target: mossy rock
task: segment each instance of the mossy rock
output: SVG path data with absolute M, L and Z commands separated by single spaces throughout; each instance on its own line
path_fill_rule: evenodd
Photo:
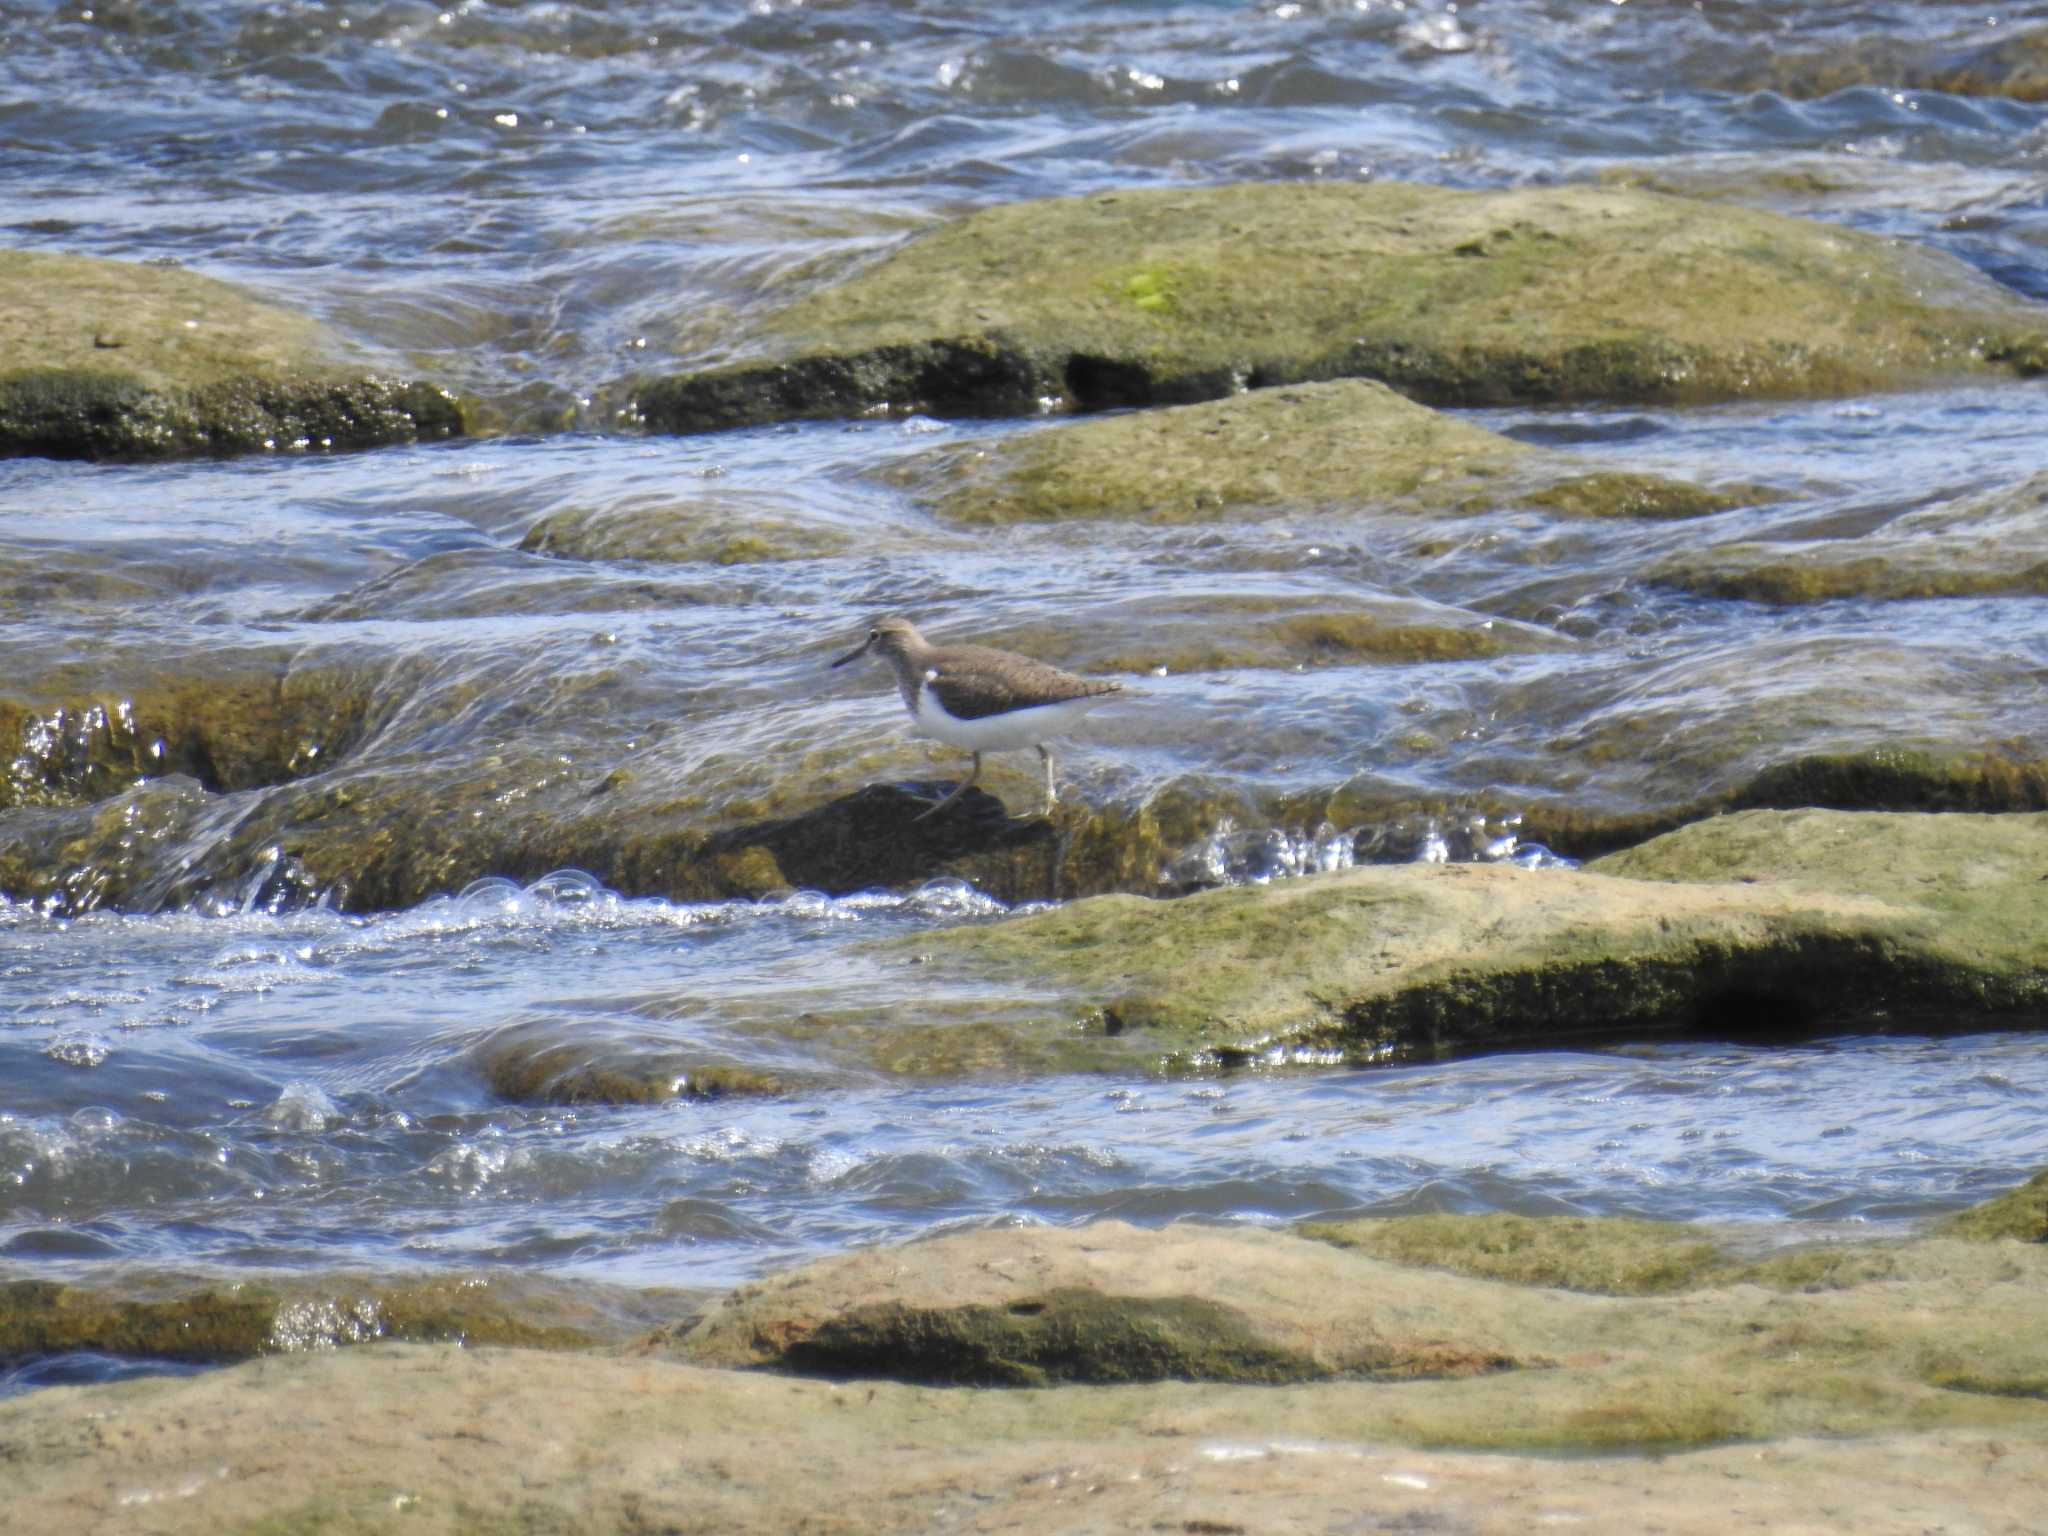
M 54 1282 L 27 1280 L 0 1283 L 0 1360 L 23 1360 L 88 1350 L 128 1358 L 216 1364 L 267 1354 L 396 1338 L 559 1349 L 587 1348 L 604 1336 L 600 1330 L 563 1323 L 559 1299 L 544 1298 L 523 1317 L 518 1286 L 505 1298 L 470 1280 L 429 1280 L 406 1283 L 271 1281 L 206 1286 L 163 1297 L 136 1297 Z
M 309 319 L 261 301 L 228 284 L 180 269 L 41 252 L 0 249 L 0 455 L 32 454 L 58 458 L 155 459 L 293 449 L 350 449 L 459 436 L 465 431 L 463 409 L 451 395 L 429 383 L 381 377 L 338 361 L 336 345 Z
M 2048 810 L 2048 761 L 2017 753 L 1876 747 L 1864 751 L 1801 756 L 1763 769 L 1732 790 L 1682 804 L 1641 811 L 1594 811 L 1547 802 L 1524 808 L 1519 826 L 1522 837 L 1574 858 L 1590 859 L 1630 848 L 1693 823 L 1740 810 L 1794 810 L 1812 808 L 1846 811 L 2020 813 Z
M 802 1374 L 906 1380 L 957 1386 L 1043 1387 L 1069 1383 L 1111 1385 L 1172 1380 L 1266 1385 L 1328 1379 L 1414 1380 L 1468 1378 L 1541 1362 L 1496 1348 L 1487 1319 L 1447 1334 L 1436 1317 L 1412 1320 L 1400 1307 L 1375 1308 L 1376 1297 L 1342 1298 L 1317 1286 L 1346 1270 L 1327 1250 L 1273 1233 L 1243 1241 L 1185 1226 L 1150 1234 L 1112 1221 L 1086 1229 L 962 1234 L 917 1247 L 848 1253 L 740 1287 L 663 1341 L 685 1359 L 712 1365 L 769 1367 Z M 1208 1267 L 1221 1258 L 1250 1266 L 1224 1274 Z
M 654 1104 L 678 1099 L 706 1100 L 737 1096 L 772 1096 L 788 1091 L 785 1080 L 770 1070 L 708 1060 L 676 1051 L 670 1037 L 624 1034 L 613 1029 L 593 1033 L 581 1022 L 568 1040 L 552 1022 L 516 1023 L 498 1029 L 472 1049 L 472 1057 L 494 1094 L 507 1101 L 526 1104 L 587 1105 Z
M 141 780 L 183 775 L 218 793 L 282 783 L 323 770 L 344 756 L 390 708 L 396 681 L 371 668 L 296 666 L 283 656 L 139 679 L 125 688 L 95 687 L 82 666 L 34 680 L 32 692 L 15 692 L 0 683 L 0 749 L 8 755 L 0 780 L 0 806 L 82 804 L 118 794 Z
M 2048 1243 L 2048 1171 L 2035 1175 L 2022 1186 L 1957 1214 L 1942 1223 L 1941 1230 L 1946 1234 L 1974 1241 L 2016 1240 L 2031 1243 Z
M 989 208 L 922 234 L 846 281 L 814 292 L 762 320 L 742 346 L 758 358 L 641 384 L 637 407 L 647 424 L 670 432 L 912 407 L 945 413 L 1030 414 L 1050 399 L 1078 409 L 1192 403 L 1252 388 L 1348 377 L 1375 378 L 1426 404 L 1467 406 L 1607 400 L 1682 404 L 1724 399 L 1852 394 L 1967 374 L 2037 372 L 2048 360 L 2045 313 L 1951 258 L 1850 229 L 1631 189 L 1579 186 L 1470 191 L 1388 181 L 1354 186 L 1293 182 L 1126 190 Z
M 887 1301 L 856 1308 L 826 1319 L 783 1352 L 778 1363 L 796 1373 L 837 1377 L 885 1377 L 943 1385 L 1040 1386 L 1184 1380 L 1272 1383 L 1308 1380 L 1328 1375 L 1312 1361 L 1259 1338 L 1241 1314 L 1198 1297 L 1119 1297 L 1073 1287 L 1014 1300 L 1003 1306 L 913 1307 Z
M 569 507 L 548 514 L 529 527 L 519 543 L 520 550 L 562 559 L 645 562 L 655 564 L 705 564 L 722 567 L 816 558 L 843 552 L 851 542 L 846 535 L 805 522 L 799 508 L 754 507 L 727 498 L 619 504 L 601 508 Z
M 989 925 L 919 938 L 938 973 L 1044 993 L 1049 1015 L 1094 1015 L 1111 1035 L 1142 1034 L 1173 1060 L 1229 1066 L 1333 1052 L 1362 1060 L 1684 1029 L 1789 1038 L 1874 1017 L 2039 1020 L 2048 1010 L 2048 896 L 2038 874 L 2048 855 L 2048 816 L 1920 816 L 1745 812 L 1696 824 L 1575 873 L 1470 865 L 1363 868 L 1263 887 L 1219 890 L 1168 903 L 1111 895 Z
M 1111 517 L 1174 524 L 1235 515 L 1316 510 L 1474 513 L 1523 504 L 1568 517 L 1699 516 L 1768 498 L 1761 490 L 1714 491 L 1645 474 L 1593 472 L 1571 455 L 1533 448 L 1408 400 L 1382 384 L 1353 379 L 1262 390 L 1212 402 L 1109 416 L 1017 435 L 996 445 L 946 449 L 893 464 L 886 477 L 928 498 L 940 514 L 964 525 Z

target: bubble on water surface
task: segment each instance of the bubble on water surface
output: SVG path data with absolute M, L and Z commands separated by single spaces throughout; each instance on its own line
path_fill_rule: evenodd
M 285 1085 L 277 1099 L 262 1112 L 265 1120 L 282 1129 L 309 1134 L 325 1130 L 345 1119 L 344 1113 L 329 1095 L 317 1085 L 309 1082 L 297 1081 Z
M 95 1068 L 103 1064 L 112 1054 L 112 1046 L 98 1036 L 80 1035 L 59 1036 L 45 1045 L 43 1054 L 48 1057 L 65 1065 L 85 1069 Z

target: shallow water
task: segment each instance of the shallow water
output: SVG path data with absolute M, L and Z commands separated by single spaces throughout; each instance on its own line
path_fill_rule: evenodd
M 0 1258 L 66 1274 L 109 1264 L 396 1269 L 516 1264 L 644 1285 L 724 1286 L 770 1266 L 947 1225 L 1105 1217 L 1280 1222 L 1323 1213 L 1501 1209 L 1752 1222 L 1787 1218 L 1885 1224 L 1966 1205 L 2048 1158 L 2048 1055 L 2023 1034 L 1833 1040 L 1791 1050 L 1704 1043 L 1514 1054 L 1423 1066 L 1210 1075 L 893 1081 L 848 1071 L 800 1098 L 678 1100 L 654 1107 L 507 1105 L 489 1091 L 477 1051 L 504 1030 L 543 1020 L 553 1038 L 651 1037 L 685 1049 L 713 1032 L 697 1002 L 770 998 L 827 977 L 907 1009 L 918 994 L 847 951 L 868 937 L 994 916 L 1000 909 L 951 884 L 908 896 L 688 907 L 620 898 L 566 876 L 528 893 L 499 883 L 402 914 L 49 919 L 9 908 L 0 927 L 0 970 L 14 999 L 0 1023 L 17 1063 L 0 1132 Z
M 1497 431 L 1618 463 L 1765 487 L 1782 498 L 1687 523 L 1562 523 L 1519 508 L 1463 519 L 1328 514 L 1202 524 L 964 530 L 934 521 L 876 475 L 905 455 L 1021 428 L 910 418 L 664 440 L 615 433 L 628 371 L 720 357 L 740 319 L 942 217 L 997 200 L 1196 180 L 1379 177 L 1488 187 L 1646 169 L 1662 183 L 1935 244 L 2028 295 L 2048 296 L 2048 107 L 1912 84 L 2027 24 L 1970 4 L 1231 3 L 993 8 L 938 4 L 0 4 L 0 235 L 10 244 L 185 264 L 311 308 L 374 357 L 418 367 L 480 396 L 513 435 L 431 448 L 155 467 L 0 462 L 0 690 L 65 685 L 116 700 L 167 676 L 350 674 L 379 702 L 345 761 L 435 771 L 504 754 L 518 770 L 495 815 L 542 818 L 616 768 L 712 798 L 814 773 L 849 791 L 904 732 L 884 684 L 822 669 L 871 610 L 909 605 L 938 632 L 1064 644 L 1069 665 L 1124 668 L 1142 689 L 1061 758 L 1071 795 L 1134 804 L 1174 781 L 1459 806 L 1480 795 L 1622 813 L 1727 790 L 1785 756 L 1902 744 L 2048 751 L 2048 626 L 2033 595 L 1769 605 L 1699 595 L 1659 573 L 1707 545 L 1849 546 L 2040 470 L 2048 382 L 1679 412 L 1628 408 L 1483 413 Z M 139 787 L 65 778 L 80 719 L 51 716 L 13 770 L 126 818 L 119 855 L 51 852 L 65 899 L 0 906 L 0 1263 L 36 1275 L 160 1267 L 526 1266 L 645 1285 L 717 1286 L 791 1260 L 958 1223 L 1122 1217 L 1276 1221 L 1337 1210 L 1498 1209 L 1881 1225 L 1970 1203 L 2048 1162 L 2048 1059 L 2026 1035 L 1843 1038 L 1792 1051 L 1691 1043 L 1374 1070 L 1250 1072 L 1229 1077 L 899 1081 L 792 1054 L 817 1092 L 635 1108 L 510 1106 L 488 1091 L 477 1048 L 522 1026 L 692 1045 L 753 999 L 883 985 L 850 950 L 859 936 L 990 916 L 960 893 L 689 908 L 562 881 L 358 914 L 231 835 L 280 784 L 161 778 Z M 1356 609 L 1509 637 L 1485 660 L 1180 669 L 1166 663 L 1220 605 L 1282 615 Z M 519 548 L 544 519 L 572 516 L 778 527 L 793 558 L 557 558 Z M 1330 835 L 1382 858 L 1512 846 L 1358 813 Z M 1216 827 L 1162 874 L 1271 868 L 1266 830 Z M 1024 793 L 1035 765 L 991 763 L 990 785 Z M 0 810 L 6 835 L 61 812 Z

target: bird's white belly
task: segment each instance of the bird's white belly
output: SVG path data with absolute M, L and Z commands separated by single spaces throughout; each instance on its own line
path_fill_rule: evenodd
M 914 717 L 921 732 L 946 744 L 972 751 L 1008 751 L 1034 747 L 1070 729 L 1092 708 L 1107 701 L 1107 694 L 1015 710 L 977 719 L 961 720 L 946 712 L 930 688 L 920 688 Z

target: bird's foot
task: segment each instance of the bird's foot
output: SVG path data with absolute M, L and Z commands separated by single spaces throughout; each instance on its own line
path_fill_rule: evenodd
M 911 818 L 913 824 L 928 820 L 958 800 L 970 786 L 972 780 L 963 782 L 927 808 Z

